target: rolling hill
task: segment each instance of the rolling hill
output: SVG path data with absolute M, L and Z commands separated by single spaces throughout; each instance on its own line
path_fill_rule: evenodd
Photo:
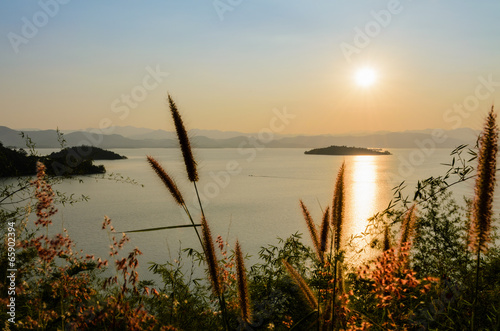
M 464 128 L 450 131 L 443 131 L 446 138 L 437 139 L 432 137 L 432 131 L 383 132 L 352 135 L 277 136 L 271 141 L 260 141 L 257 134 L 225 132 L 194 130 L 190 131 L 193 147 L 198 148 L 252 148 L 255 144 L 272 148 L 315 148 L 333 145 L 357 146 L 371 148 L 417 148 L 432 140 L 437 148 L 453 148 L 462 144 L 474 144 L 478 133 L 471 129 Z M 128 128 L 128 130 L 115 130 L 119 132 L 129 131 L 130 136 L 126 137 L 120 134 L 99 134 L 89 131 L 77 131 L 64 134 L 67 146 L 91 145 L 106 148 L 175 148 L 179 145 L 174 135 L 170 132 L 159 130 L 151 130 L 147 129 L 135 130 Z M 37 130 L 23 132 L 31 138 L 38 148 L 56 148 L 60 147 L 55 130 Z M 25 147 L 25 142 L 18 131 L 0 125 L 0 141 L 5 146 L 20 148 Z M 212 136 L 207 137 L 203 133 Z

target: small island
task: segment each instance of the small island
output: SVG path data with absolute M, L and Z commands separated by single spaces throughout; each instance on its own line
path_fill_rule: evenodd
M 391 155 L 391 153 L 387 151 L 383 151 L 380 149 L 373 149 L 358 147 L 353 147 L 341 146 L 331 145 L 333 146 L 322 148 L 318 148 L 307 151 L 305 151 L 305 154 L 320 155 Z
M 123 156 L 111 151 L 105 150 L 99 147 L 82 145 L 81 146 L 66 148 L 60 151 L 51 153 L 48 157 L 54 159 L 65 158 L 69 155 L 77 155 L 84 160 L 112 160 L 127 159 L 127 157 Z
M 5 147 L 0 141 L 0 177 L 4 177 L 27 176 L 36 174 L 36 162 L 39 161 L 45 164 L 48 175 L 63 176 L 67 176 L 97 174 L 105 173 L 106 171 L 103 165 L 94 165 L 93 160 L 107 160 L 126 159 L 126 157 L 103 149 L 91 146 L 84 146 L 65 148 L 61 151 L 52 153 L 46 156 L 29 155 L 25 150 Z

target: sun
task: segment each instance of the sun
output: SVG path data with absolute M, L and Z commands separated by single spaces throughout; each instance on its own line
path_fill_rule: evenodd
M 364 67 L 362 68 L 361 68 L 356 71 L 355 80 L 357 84 L 358 85 L 362 87 L 367 87 L 371 86 L 375 83 L 377 79 L 377 75 L 375 70 L 373 68 L 369 67 Z

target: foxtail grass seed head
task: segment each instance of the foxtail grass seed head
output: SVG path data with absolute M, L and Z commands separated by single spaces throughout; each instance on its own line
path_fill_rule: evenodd
M 386 225 L 384 229 L 383 246 L 383 250 L 384 252 L 390 249 L 391 249 L 391 242 L 390 233 L 390 229 L 389 225 Z
M 238 289 L 238 294 L 241 313 L 242 318 L 245 322 L 250 323 L 251 321 L 251 315 L 248 285 L 247 281 L 243 255 L 240 246 L 239 241 L 236 241 L 235 253 L 236 261 L 236 266 Z
M 340 295 L 344 293 L 345 289 L 345 283 L 343 270 L 342 263 L 339 261 L 338 263 L 339 265 L 337 269 L 337 290 L 336 295 Z
M 307 302 L 313 310 L 318 308 L 318 302 L 311 289 L 302 277 L 286 260 L 282 260 L 282 262 L 286 269 L 289 274 L 293 280 L 299 287 L 303 294 Z
M 416 207 L 414 203 L 407 212 L 404 219 L 403 220 L 401 226 L 401 230 L 400 249 L 407 243 L 411 241 L 413 233 L 415 221 L 416 219 Z
M 221 288 L 219 278 L 219 269 L 218 265 L 213 241 L 210 229 L 206 220 L 203 216 L 201 220 L 203 242 L 204 250 L 207 264 L 208 268 L 209 276 L 212 286 L 213 291 L 216 296 L 220 296 L 221 292 Z
M 344 213 L 345 198 L 344 195 L 344 183 L 345 163 L 342 163 L 341 167 L 339 170 L 336 181 L 333 200 L 332 215 L 332 225 L 334 229 L 335 243 L 335 250 L 337 253 L 340 249 L 340 247 L 342 236 L 342 232 Z
M 326 252 L 327 248 L 328 237 L 329 231 L 329 207 L 327 207 L 323 215 L 323 217 L 320 230 L 320 244 L 321 258 L 323 261 L 324 253 Z
M 169 94 L 168 99 L 169 104 L 177 135 L 185 164 L 188 177 L 191 182 L 198 182 L 198 177 L 197 168 L 192 151 L 190 143 L 186 129 L 185 129 L 183 121 L 178 111 L 175 103 Z
M 318 258 L 321 258 L 321 253 L 317 230 L 315 225 L 309 212 L 302 200 L 300 200 L 300 204 L 305 221 L 312 239 L 313 245 L 317 254 Z
M 146 156 L 149 163 L 158 176 L 170 192 L 172 196 L 179 205 L 184 205 L 184 200 L 177 186 L 174 181 L 166 172 L 163 168 L 158 162 L 157 160 L 150 156 Z
M 472 210 L 471 245 L 475 251 L 486 251 L 488 242 L 491 240 L 490 233 L 492 218 L 493 201 L 496 178 L 496 161 L 498 149 L 498 127 L 496 123 L 496 116 L 493 105 L 487 117 L 485 125 L 480 137 L 477 173 L 475 188 L 475 196 L 473 201 Z

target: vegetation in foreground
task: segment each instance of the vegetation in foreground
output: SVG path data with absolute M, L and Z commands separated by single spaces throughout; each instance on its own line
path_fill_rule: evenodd
M 13 187 L 4 189 L 0 196 L 0 226 L 5 242 L 0 251 L 2 266 L 7 266 L 16 251 L 16 295 L 9 294 L 10 279 L 6 267 L 0 270 L 0 299 L 5 308 L 15 297 L 15 313 L 2 314 L 1 321 L 10 330 L 40 329 L 47 330 L 378 330 L 500 330 L 500 248 L 497 244 L 492 211 L 496 169 L 498 131 L 492 107 L 479 140 L 477 175 L 471 175 L 472 168 L 462 156 L 464 145 L 453 151 L 454 158 L 447 175 L 419 181 L 412 203 L 402 197 L 400 185 L 395 191 L 396 203 L 372 218 L 368 232 L 372 247 L 380 250 L 377 258 L 360 266 L 351 265 L 347 258 L 354 248 L 343 240 L 344 196 L 349 189 L 344 182 L 344 165 L 339 169 L 331 205 L 325 209 L 321 221 L 316 225 L 305 203 L 299 201 L 313 246 L 306 247 L 297 233 L 281 241 L 278 246 L 263 246 L 260 252 L 260 263 L 246 269 L 243 248 L 235 239 L 234 250 L 218 235 L 215 240 L 200 201 L 201 215 L 193 215 L 186 206 L 180 189 L 153 156 L 147 160 L 179 206 L 185 211 L 203 250 L 187 249 L 183 258 L 152 265 L 151 270 L 162 277 L 160 283 L 139 280 L 137 256 L 142 253 L 136 248 L 125 254 L 121 253 L 128 240 L 127 234 L 116 234 L 109 218 L 104 219 L 103 230 L 109 232 L 110 243 L 110 261 L 75 252 L 73 242 L 64 232 L 51 237 L 47 234 L 56 210 L 53 202 L 56 198 L 43 164 L 38 163 L 36 179 L 26 193 L 35 196 L 36 231 L 29 231 L 26 226 L 27 212 L 22 208 L 9 209 L 5 202 L 11 202 Z M 175 103 L 169 96 L 169 103 L 189 178 L 197 191 L 198 174 L 187 135 Z M 454 183 L 474 178 L 476 182 L 474 195 L 464 210 L 451 197 L 450 188 Z M 194 268 L 205 267 L 208 281 L 195 279 L 185 271 L 185 262 Z M 15 236 L 15 247 L 8 242 Z

